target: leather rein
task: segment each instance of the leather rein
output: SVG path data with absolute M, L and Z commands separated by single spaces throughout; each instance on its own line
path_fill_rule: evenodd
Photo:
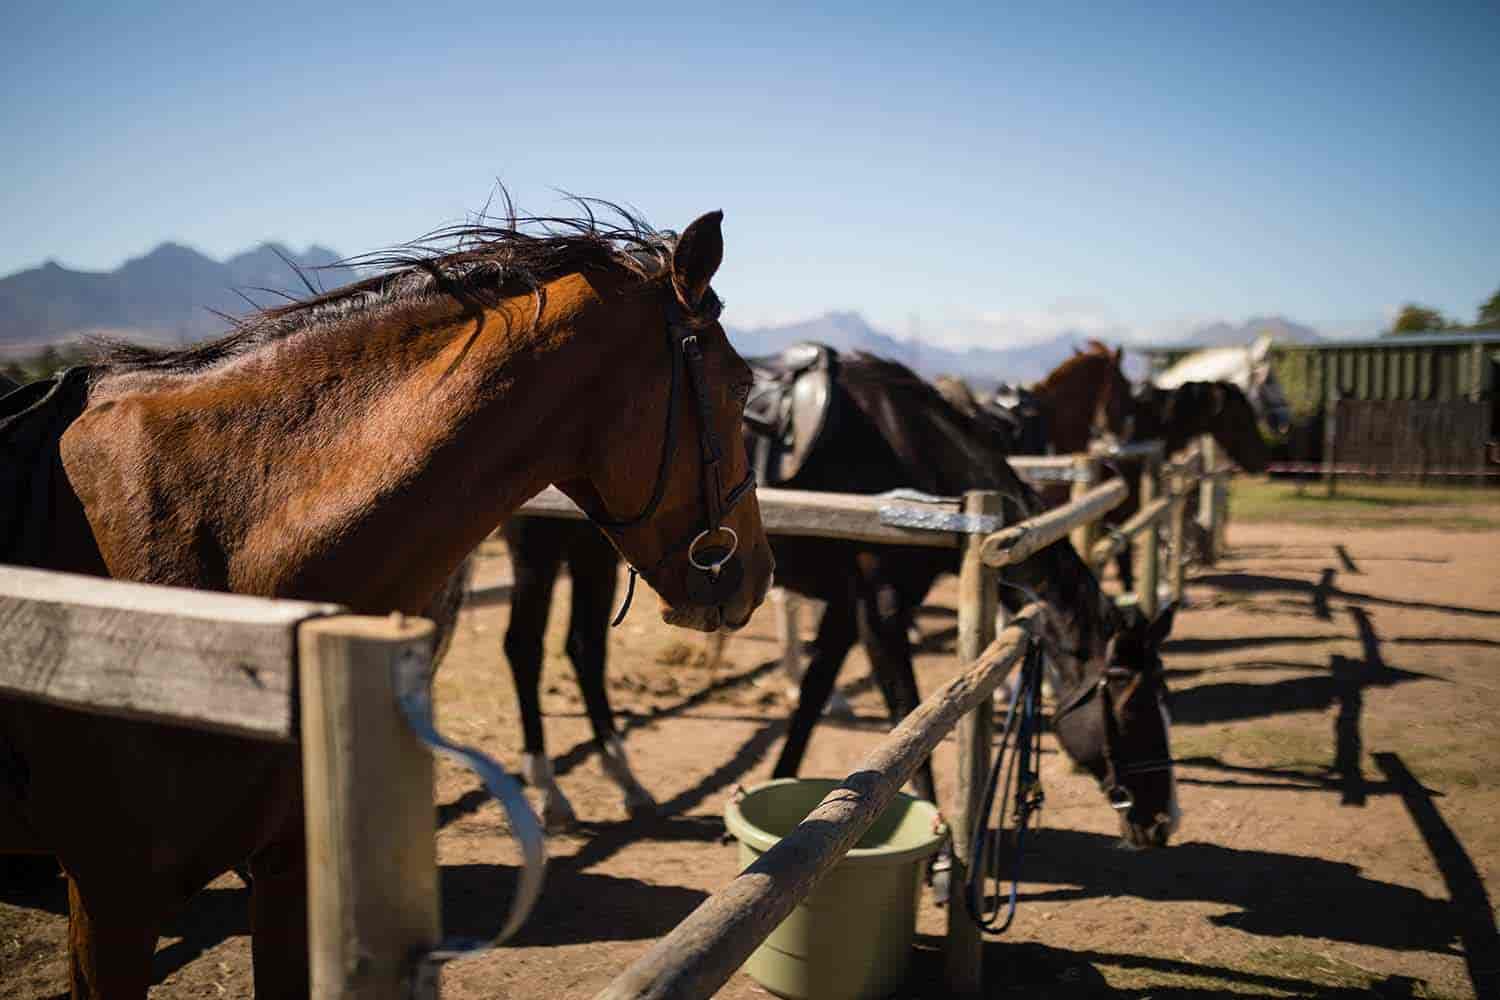
M 722 482 L 723 447 L 714 425 L 698 331 L 713 325 L 722 311 L 722 301 L 709 289 L 695 312 L 687 312 L 674 297 L 666 308 L 666 345 L 671 361 L 666 424 L 653 494 L 639 513 L 628 518 L 589 515 L 595 524 L 610 533 L 636 526 L 655 515 L 663 499 L 676 454 L 680 385 L 685 379 L 688 393 L 696 403 L 700 452 L 700 501 L 703 517 L 695 529 L 671 547 L 646 572 L 653 573 L 685 549 L 689 565 L 688 595 L 701 603 L 717 605 L 737 590 L 743 578 L 743 568 L 737 555 L 739 540 L 735 531 L 722 522 L 756 485 L 753 469 L 726 494 Z M 626 599 L 610 625 L 617 626 L 624 620 L 632 601 L 638 570 L 631 564 Z

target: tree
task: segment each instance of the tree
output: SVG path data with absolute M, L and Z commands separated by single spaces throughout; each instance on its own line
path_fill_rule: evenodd
M 1438 311 L 1413 303 L 1406 303 L 1401 309 L 1388 335 L 1397 335 L 1432 332 L 1448 328 L 1454 325 Z
M 1476 326 L 1481 328 L 1500 327 L 1500 290 L 1497 290 L 1489 299 L 1480 306 L 1476 321 Z

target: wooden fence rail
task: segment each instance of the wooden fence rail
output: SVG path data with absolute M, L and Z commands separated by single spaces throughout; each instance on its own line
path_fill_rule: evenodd
M 599 994 L 600 1000 L 696 1000 L 714 993 L 812 890 L 818 879 L 841 859 L 947 733 L 958 726 L 959 792 L 950 817 L 957 849 L 951 884 L 962 885 L 970 859 L 964 856 L 973 827 L 987 820 L 977 814 L 993 740 L 991 694 L 1022 654 L 1031 620 L 1045 610 L 1031 605 L 993 642 L 996 567 L 1019 562 L 1098 519 L 1125 499 L 1128 492 L 1123 479 L 1088 488 L 1065 505 L 1018 525 L 983 534 L 978 518 L 999 518 L 1000 494 L 977 491 L 966 495 L 960 510 L 973 518 L 966 536 L 933 532 L 963 545 L 959 609 L 959 657 L 965 672 L 928 698 L 862 761 L 858 768 L 795 829 L 721 891 L 711 897 Z M 1198 449 L 1171 467 L 1163 462 L 1159 444 L 1117 456 L 1143 460 L 1143 509 L 1116 534 L 1083 554 L 1113 553 L 1140 532 L 1150 533 L 1149 611 L 1156 607 L 1155 547 L 1160 525 L 1169 515 L 1176 518 L 1171 562 L 1176 594 L 1180 594 L 1185 550 L 1181 521 L 1185 516 L 1188 492 L 1203 480 L 1204 461 Z M 956 901 L 950 903 L 944 974 L 952 996 L 974 997 L 982 994 L 982 942 L 978 928 Z M 867 524 L 891 498 L 845 496 L 839 500 L 841 536 L 873 540 L 881 533 Z M 800 534 L 818 533 L 790 515 L 776 522 L 778 506 L 803 499 L 767 489 L 761 493 L 766 525 L 796 523 Z M 1075 456 L 1049 456 L 1041 469 L 1080 469 Z M 1172 485 L 1163 497 L 1162 477 Z
M 601 1000 L 658 1000 L 708 997 L 728 980 L 758 946 L 803 899 L 821 877 L 847 853 L 961 717 L 976 710 L 990 711 L 990 696 L 1025 651 L 1030 620 L 1043 611 L 1029 605 L 970 668 L 930 696 L 867 755 L 854 772 L 796 827 L 723 889 L 711 896 L 598 995 Z
M 306 809 L 312 996 L 367 1000 L 436 996 L 436 977 L 423 975 L 422 957 L 439 942 L 432 755 L 409 731 L 392 694 L 392 666 L 396 657 L 419 658 L 419 669 L 430 669 L 431 622 L 342 615 L 337 605 L 260 599 L 0 565 L 0 693 L 97 714 L 274 741 L 301 741 Z

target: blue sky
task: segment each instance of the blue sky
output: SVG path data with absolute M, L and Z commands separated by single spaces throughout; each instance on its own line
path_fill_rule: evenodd
M 1374 333 L 1403 300 L 1421 301 L 1466 321 L 1500 284 L 1500 5 L 1331 4 L 1050 5 L 1046 13 L 987 5 L 647 5 L 321 5 L 23 4 L 11 4 L 0 46 L 0 274 L 54 259 L 74 268 L 107 269 L 169 238 L 221 257 L 269 238 L 356 253 L 406 240 L 482 206 L 497 176 L 528 210 L 557 210 L 556 187 L 636 204 L 658 226 L 678 228 L 712 207 L 726 210 L 726 260 L 717 284 L 738 326 L 856 308 L 885 329 L 947 343 L 1005 344 L 1066 330 L 1137 339 L 1167 339 L 1199 322 L 1276 312 L 1331 333 Z

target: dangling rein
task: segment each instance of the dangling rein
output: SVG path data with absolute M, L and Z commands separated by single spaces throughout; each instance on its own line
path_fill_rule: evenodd
M 1022 665 L 1019 680 L 1012 692 L 1000 748 L 989 774 L 982 805 L 970 846 L 970 869 L 963 893 L 964 904 L 973 922 L 989 934 L 1000 935 L 1010 927 L 1016 914 L 1027 830 L 1040 812 L 1044 799 L 1040 776 L 1042 719 L 1041 694 L 1043 647 L 1038 637 L 1032 637 Z M 1008 834 L 1014 846 L 1007 902 L 999 901 L 1004 842 Z M 987 825 L 998 791 L 1002 793 L 1000 811 L 995 829 Z M 1007 808 L 1013 813 L 1014 830 L 1005 831 Z M 987 882 L 995 888 L 993 907 L 987 904 Z

